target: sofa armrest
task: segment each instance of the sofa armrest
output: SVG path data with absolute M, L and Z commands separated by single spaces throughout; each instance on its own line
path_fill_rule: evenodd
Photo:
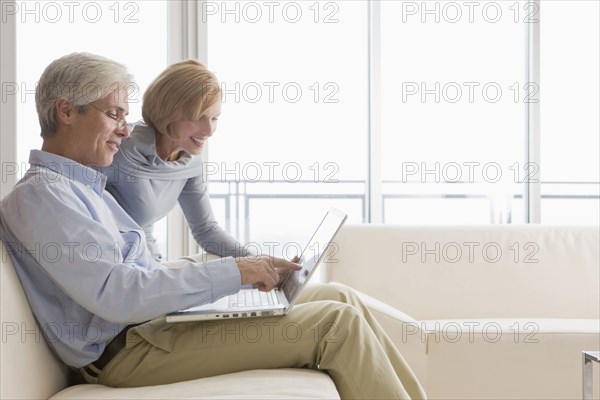
M 582 367 L 582 351 L 599 349 L 600 327 L 598 319 L 583 319 L 490 318 L 486 319 L 421 320 L 422 328 L 427 331 L 428 395 L 430 399 L 482 399 L 486 398 L 507 399 L 572 399 L 581 398 Z M 595 375 L 593 386 L 597 389 L 599 375 Z

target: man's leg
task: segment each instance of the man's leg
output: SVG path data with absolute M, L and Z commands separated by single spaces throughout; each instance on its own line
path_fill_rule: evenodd
M 353 306 L 358 309 L 374 333 L 389 359 L 404 387 L 412 399 L 422 398 L 426 398 L 426 394 L 424 390 L 408 364 L 392 341 L 371 313 L 369 309 L 350 287 L 336 283 L 330 283 L 326 284 L 318 284 L 307 287 L 300 296 L 298 300 L 301 304 L 316 301 L 335 301 L 345 303 Z
M 131 329 L 128 334 L 127 345 L 101 372 L 98 382 L 105 385 L 124 387 L 162 384 L 252 369 L 293 368 L 318 368 L 329 373 L 343 398 L 394 399 L 405 399 L 409 397 L 385 350 L 357 308 L 343 303 L 332 301 L 316 301 L 298 305 L 287 316 L 281 317 L 167 324 L 162 318 Z

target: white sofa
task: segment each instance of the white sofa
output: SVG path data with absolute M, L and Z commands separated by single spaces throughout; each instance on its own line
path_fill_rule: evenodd
M 326 373 L 303 369 L 254 370 L 166 385 L 123 389 L 111 388 L 100 385 L 80 384 L 73 385 L 73 374 L 53 354 L 43 338 L 31 312 L 25 296 L 4 245 L 0 241 L 0 280 L 2 337 L 0 343 L 0 400 L 35 399 L 70 399 L 74 400 L 93 399 L 218 399 L 339 399 L 339 395 L 333 382 Z
M 432 399 L 581 399 L 581 350 L 600 350 L 600 264 L 598 228 L 569 228 L 534 226 L 418 227 L 346 225 L 336 239 L 336 245 L 326 264 L 328 280 L 341 282 L 360 290 L 377 317 L 399 347 Z M 52 354 L 39 332 L 4 246 L 0 244 L 0 279 L 2 334 L 0 345 L 0 399 L 95 399 L 306 398 L 340 398 L 328 375 L 315 371 L 286 369 L 250 371 L 169 385 L 129 389 L 117 389 L 85 384 L 72 385 L 68 371 Z M 598 398 L 599 370 L 594 370 L 594 398 Z M 499 248 L 502 252 L 500 257 L 494 254 Z
M 346 284 L 382 301 L 374 304 L 376 315 L 391 335 L 424 386 L 430 399 L 582 399 L 582 350 L 600 351 L 600 240 L 598 227 L 556 227 L 536 225 L 518 226 L 512 225 L 445 227 L 412 227 L 361 225 L 346 225 L 336 239 L 336 247 L 327 264 L 328 279 Z M 594 365 L 594 399 L 598 398 L 600 369 Z M 397 325 L 397 318 L 405 322 Z

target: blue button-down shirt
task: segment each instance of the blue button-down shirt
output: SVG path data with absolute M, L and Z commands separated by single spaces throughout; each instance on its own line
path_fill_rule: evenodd
M 188 263 L 178 269 L 165 269 L 151 257 L 147 249 L 144 232 L 124 211 L 105 189 L 106 177 L 97 171 L 55 154 L 34 150 L 30 154 L 31 167 L 23 178 L 3 200 L 0 208 L 2 241 L 6 245 L 37 322 L 48 343 L 67 365 L 81 367 L 98 359 L 108 342 L 128 324 L 146 321 L 170 312 L 205 303 L 209 303 L 240 290 L 240 273 L 232 257 L 202 264 Z

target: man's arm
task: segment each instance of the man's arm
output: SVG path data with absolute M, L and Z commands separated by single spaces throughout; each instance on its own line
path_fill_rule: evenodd
M 225 295 L 238 292 L 241 282 L 241 276 L 237 266 L 232 258 L 200 264 L 189 263 L 175 270 L 164 269 L 149 256 L 142 230 L 124 212 L 111 197 L 106 203 L 98 197 L 96 202 L 87 203 L 72 191 L 49 184 L 30 185 L 17 193 L 7 196 L 2 205 L 2 216 L 5 225 L 11 236 L 32 252 L 41 273 L 45 273 L 74 301 L 105 320 L 116 322 L 141 322 L 169 312 L 200 304 L 212 302 Z

